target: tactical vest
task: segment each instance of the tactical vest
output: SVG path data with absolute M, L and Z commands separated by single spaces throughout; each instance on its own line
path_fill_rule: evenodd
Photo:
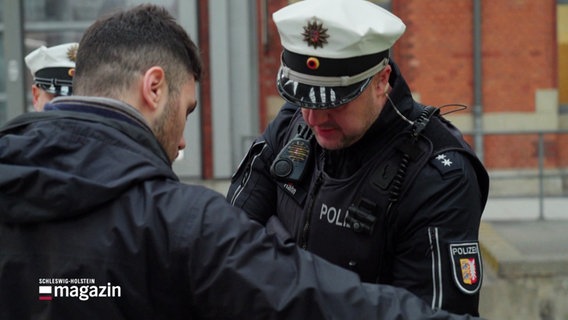
M 485 170 L 475 155 L 444 127 L 444 119 L 438 116 L 439 109 L 426 106 L 410 127 L 394 136 L 383 149 L 348 179 L 334 179 L 326 174 L 323 167 L 323 152 L 317 152 L 317 145 L 300 114 L 296 114 L 290 125 L 286 144 L 272 164 L 271 171 L 278 183 L 278 217 L 300 246 L 323 257 L 333 263 L 357 272 L 365 282 L 390 283 L 390 258 L 393 254 L 391 245 L 395 230 L 392 230 L 397 205 L 419 172 L 434 155 L 450 150 L 459 150 L 469 157 L 482 178 L 486 177 Z M 299 174 L 299 168 L 304 168 Z

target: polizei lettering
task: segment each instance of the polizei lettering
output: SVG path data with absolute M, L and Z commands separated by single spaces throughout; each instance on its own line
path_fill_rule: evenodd
M 346 219 L 349 215 L 349 211 L 346 209 L 337 208 L 323 204 L 322 204 L 319 216 L 320 220 L 340 227 L 349 228 L 350 230 L 351 226 L 346 221 Z
M 469 246 L 465 247 L 453 247 L 452 250 L 452 255 L 457 255 L 455 254 L 462 255 L 478 254 L 477 248 L 476 246 Z

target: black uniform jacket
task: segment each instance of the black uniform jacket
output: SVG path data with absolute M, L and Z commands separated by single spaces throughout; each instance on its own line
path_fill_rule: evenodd
M 358 273 L 363 281 L 385 283 L 406 288 L 420 296 L 433 308 L 442 308 L 458 313 L 478 314 L 479 291 L 482 280 L 482 266 L 478 243 L 478 229 L 488 193 L 488 177 L 485 169 L 455 127 L 437 113 L 428 118 L 424 107 L 413 100 L 409 89 L 395 65 L 391 64 L 393 68 L 389 81 L 392 87 L 390 98 L 376 121 L 363 138 L 350 147 L 336 151 L 322 150 L 313 138 L 303 178 L 293 182 L 278 178 L 270 172 L 271 167 L 287 143 L 300 131 L 298 124 L 304 123 L 298 108 L 286 103 L 275 119 L 254 143 L 234 176 L 227 197 L 232 204 L 244 208 L 251 218 L 270 226 L 275 222 L 281 223 L 279 230 L 290 233 L 292 240 L 329 261 Z M 294 164 L 299 162 L 297 146 L 292 146 L 289 157 Z M 406 118 L 415 122 L 414 127 L 395 112 L 395 105 Z M 416 139 L 412 135 L 417 130 L 421 132 Z M 421 117 L 431 119 L 427 123 Z M 416 129 L 423 124 L 425 129 Z
M 98 98 L 69 97 L 56 99 L 45 112 L 28 114 L 18 117 L 0 129 L 0 319 L 416 319 L 458 319 L 444 312 L 433 312 L 411 293 L 388 286 L 372 286 L 358 282 L 356 274 L 347 272 L 292 245 L 285 245 L 235 207 L 229 205 L 222 195 L 203 187 L 181 184 L 173 171 L 165 153 L 150 130 L 132 108 L 118 101 Z

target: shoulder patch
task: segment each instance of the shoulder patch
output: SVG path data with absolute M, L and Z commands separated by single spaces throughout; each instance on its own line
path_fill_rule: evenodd
M 449 246 L 454 282 L 460 290 L 466 294 L 472 295 L 478 292 L 481 286 L 482 274 L 482 267 L 478 241 L 470 242 L 451 243 Z
M 446 152 L 440 153 L 433 157 L 429 162 L 439 171 L 441 175 L 445 177 L 450 175 L 457 174 L 463 171 L 463 156 L 457 152 L 453 151 Z

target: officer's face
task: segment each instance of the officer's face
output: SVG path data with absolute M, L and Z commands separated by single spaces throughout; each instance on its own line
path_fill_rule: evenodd
M 183 134 L 187 118 L 195 109 L 197 104 L 195 96 L 195 89 L 196 85 L 194 77 L 192 76 L 185 84 L 180 87 L 177 98 L 173 98 L 169 96 L 165 109 L 156 122 L 155 130 L 157 138 L 165 149 L 171 162 L 175 160 L 179 154 L 179 150 L 183 150 L 186 146 Z
M 330 150 L 337 150 L 345 148 L 352 145 L 360 139 L 376 120 L 384 105 L 386 100 L 384 93 L 385 88 L 377 76 L 376 81 L 374 80 L 363 92 L 360 96 L 348 103 L 334 109 L 320 110 L 303 108 L 302 113 L 303 117 L 314 133 L 318 143 L 322 148 Z

